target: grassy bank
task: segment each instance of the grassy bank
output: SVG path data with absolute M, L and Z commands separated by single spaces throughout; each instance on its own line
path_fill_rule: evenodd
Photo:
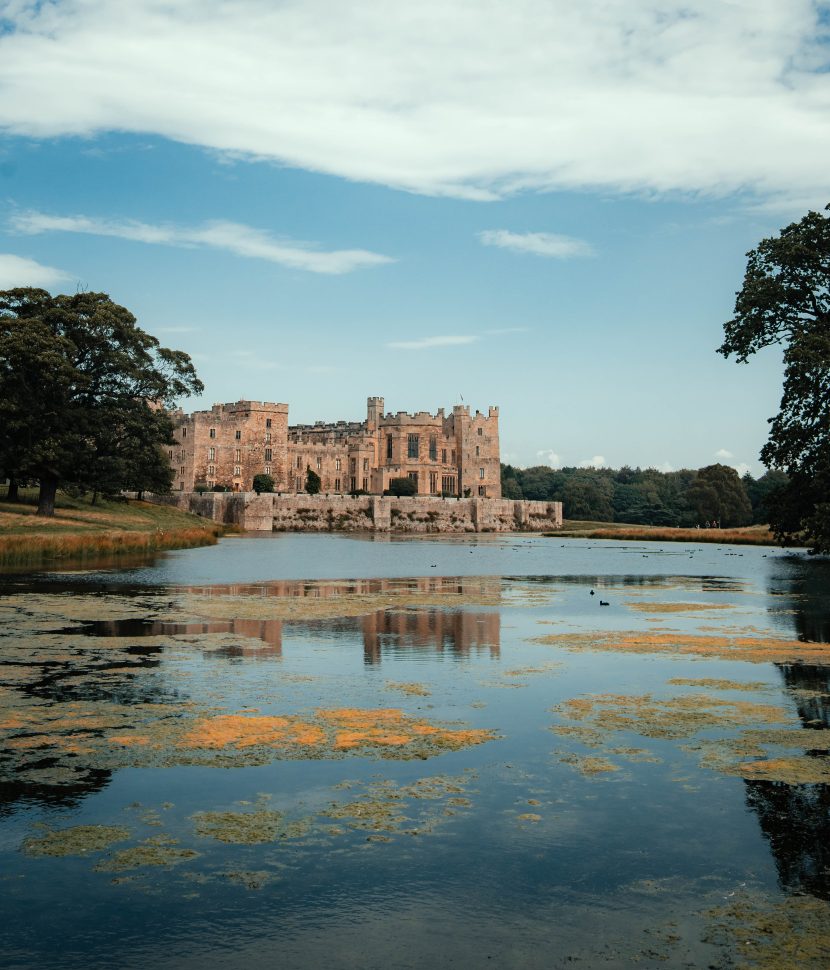
M 121 502 L 100 500 L 93 506 L 88 499 L 76 499 L 60 494 L 56 503 L 55 517 L 51 518 L 36 517 L 36 495 L 26 490 L 20 503 L 9 503 L 0 497 L 0 566 L 38 566 L 56 561 L 112 557 L 213 544 L 222 533 L 222 527 L 210 521 L 170 508 L 137 501 Z
M 702 543 L 768 545 L 776 545 L 775 540 L 767 525 L 757 525 L 730 529 L 680 528 L 573 520 L 564 520 L 562 530 L 545 534 L 552 537 L 567 537 L 622 540 Z

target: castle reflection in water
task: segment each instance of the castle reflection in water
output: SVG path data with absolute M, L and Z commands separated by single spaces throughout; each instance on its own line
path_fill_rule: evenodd
M 461 657 L 477 652 L 485 652 L 491 657 L 499 657 L 501 617 L 497 607 L 501 597 L 501 582 L 498 578 L 460 577 L 425 577 L 413 579 L 378 579 L 331 582 L 274 581 L 263 584 L 232 584 L 208 587 L 186 587 L 184 592 L 204 597 L 239 597 L 247 600 L 275 598 L 324 602 L 343 598 L 350 613 L 356 609 L 349 601 L 351 597 L 383 597 L 386 601 L 382 607 L 373 609 L 370 598 L 364 615 L 338 616 L 336 610 L 322 610 L 326 615 L 314 616 L 314 603 L 309 601 L 308 616 L 297 603 L 296 618 L 264 619 L 237 618 L 225 620 L 215 619 L 185 623 L 154 621 L 144 623 L 144 635 L 196 636 L 202 634 L 228 634 L 240 637 L 240 644 L 229 644 L 207 652 L 206 656 L 225 657 L 240 656 L 264 660 L 281 656 L 285 631 L 324 631 L 329 635 L 357 634 L 362 637 L 365 663 L 379 664 L 384 653 L 399 655 L 413 651 L 429 651 Z M 494 605 L 492 609 L 471 610 L 464 605 L 484 602 Z M 118 635 L 118 623 L 106 624 L 108 635 Z M 435 603 L 445 597 L 446 607 Z M 265 645 L 252 644 L 254 639 Z

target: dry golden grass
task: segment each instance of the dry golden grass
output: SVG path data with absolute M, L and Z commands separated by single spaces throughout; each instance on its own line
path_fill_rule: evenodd
M 777 545 L 775 538 L 767 526 L 751 526 L 729 529 L 682 528 L 570 520 L 566 520 L 561 531 L 546 534 L 553 537 L 571 537 L 620 540 L 701 543 L 769 545 Z
M 0 566 L 36 566 L 54 560 L 76 560 L 113 557 L 214 544 L 224 530 L 219 524 L 171 508 L 138 501 L 123 502 L 103 501 L 92 507 L 88 501 L 61 496 L 53 518 L 37 516 L 34 504 L 0 502 Z

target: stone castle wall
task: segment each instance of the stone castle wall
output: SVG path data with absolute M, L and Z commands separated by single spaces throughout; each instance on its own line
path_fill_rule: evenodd
M 271 474 L 278 492 L 304 493 L 308 468 L 320 476 L 322 493 L 345 495 L 359 491 L 381 496 L 393 478 L 415 478 L 419 496 L 442 495 L 500 498 L 499 409 L 491 406 L 486 414 L 457 404 L 447 416 L 442 408 L 435 413 L 383 413 L 384 398 L 373 397 L 368 399 L 366 421 L 288 426 L 288 405 L 243 400 L 187 415 L 177 411 L 173 416 L 175 446 L 169 450 L 176 491 L 188 492 L 203 487 L 223 486 L 234 492 L 251 491 L 255 474 Z
M 147 500 L 170 505 L 227 524 L 234 524 L 247 531 L 367 531 L 417 533 L 532 532 L 554 530 L 562 527 L 562 503 L 474 498 L 446 499 L 423 496 L 410 497 L 294 495 L 243 493 L 205 493 L 175 492 L 165 496 L 149 496 Z

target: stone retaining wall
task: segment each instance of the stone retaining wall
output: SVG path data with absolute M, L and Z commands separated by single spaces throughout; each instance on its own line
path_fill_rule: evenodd
M 176 492 L 165 496 L 145 496 L 149 501 L 169 505 L 227 524 L 235 524 L 247 531 L 385 531 L 415 533 L 452 533 L 545 531 L 562 528 L 562 504 L 558 502 L 541 502 L 483 498 L 449 499 L 422 496 L 400 497 L 282 494 Z

